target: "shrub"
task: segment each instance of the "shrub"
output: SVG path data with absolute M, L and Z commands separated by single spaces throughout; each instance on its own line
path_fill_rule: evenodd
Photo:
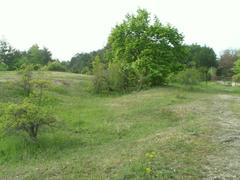
M 234 82 L 240 82 L 240 74 L 237 74 L 232 77 L 232 78 Z
M 217 74 L 216 76 L 217 70 L 217 69 L 213 67 L 211 67 L 208 71 L 208 75 L 210 78 L 210 80 L 216 80 L 217 78 Z
M 178 83 L 191 87 L 194 85 L 196 85 L 200 83 L 201 81 L 201 74 L 197 69 L 191 68 L 193 69 L 187 69 L 178 73 L 176 79 Z
M 108 67 L 108 75 L 107 79 L 109 88 L 111 91 L 123 91 L 124 87 L 124 80 L 123 73 L 121 67 L 119 63 L 110 63 Z
M 2 63 L 0 59 L 0 71 L 7 71 L 8 70 L 8 66 L 3 62 Z
M 53 124 L 56 120 L 52 115 L 52 114 L 45 110 L 41 107 L 29 102 L 28 100 L 24 100 L 22 103 L 18 104 L 12 104 L 2 105 L 3 108 L 2 108 L 0 116 L 0 126 L 2 130 L 6 133 L 10 133 L 18 131 L 23 131 L 27 133 L 31 140 L 36 140 L 40 128 L 44 126 L 49 126 Z
M 93 83 L 94 91 L 97 93 L 105 93 L 109 91 L 108 80 L 107 73 L 107 69 L 106 69 L 104 64 L 100 62 L 100 58 L 97 56 L 94 61 L 93 64 L 93 75 L 94 75 L 93 79 Z
M 83 68 L 81 72 L 82 74 L 86 74 L 90 75 L 91 73 L 90 69 L 88 69 L 90 68 L 86 66 L 84 67 Z
M 67 68 L 62 64 L 58 61 L 53 61 L 55 62 L 49 62 L 47 66 L 46 65 L 46 70 L 50 71 L 54 71 L 65 72 L 67 71 Z

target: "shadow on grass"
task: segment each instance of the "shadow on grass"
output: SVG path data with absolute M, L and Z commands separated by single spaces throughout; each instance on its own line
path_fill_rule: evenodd
M 61 132 L 58 132 L 53 134 L 45 133 L 44 134 L 39 136 L 38 140 L 35 142 L 33 142 L 28 139 L 26 139 L 26 136 L 18 135 L 14 135 L 10 136 L 0 139 L 0 164 L 9 163 L 16 163 L 22 161 L 33 159 L 37 160 L 40 159 L 56 159 L 61 157 L 62 155 L 62 150 L 66 153 L 68 149 L 71 150 L 76 148 L 85 147 L 86 143 L 82 141 L 80 137 L 74 136 L 70 136 Z

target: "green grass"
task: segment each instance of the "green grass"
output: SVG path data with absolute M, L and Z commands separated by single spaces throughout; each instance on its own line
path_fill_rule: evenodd
M 207 163 L 205 157 L 210 154 L 216 149 L 216 145 L 209 138 L 214 130 L 214 123 L 209 120 L 208 108 L 212 100 L 212 96 L 217 93 L 239 93 L 240 89 L 227 87 L 211 83 L 207 86 L 203 85 L 197 87 L 192 91 L 185 90 L 178 86 L 161 87 L 139 92 L 134 92 L 124 95 L 116 95 L 102 96 L 91 93 L 91 77 L 87 76 L 68 73 L 56 73 L 50 72 L 42 76 L 52 81 L 54 85 L 49 92 L 56 100 L 52 108 L 59 121 L 55 128 L 43 129 L 39 135 L 38 143 L 30 143 L 24 139 L 24 134 L 17 134 L 0 139 L 0 179 L 117 179 L 199 179 L 204 177 L 203 165 Z M 22 98 L 21 88 L 16 83 L 19 78 L 15 72 L 0 72 L 0 102 L 20 102 Z

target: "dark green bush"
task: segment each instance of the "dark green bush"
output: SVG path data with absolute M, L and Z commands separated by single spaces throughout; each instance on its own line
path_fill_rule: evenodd
M 186 69 L 178 73 L 176 77 L 176 81 L 181 84 L 187 86 L 191 87 L 200 83 L 202 79 L 201 74 L 197 69 L 192 68 L 190 69 Z
M 47 64 L 46 69 L 46 70 L 50 71 L 54 71 L 65 72 L 67 71 L 67 69 L 64 65 L 57 61 L 53 61 L 55 62 L 51 62 Z

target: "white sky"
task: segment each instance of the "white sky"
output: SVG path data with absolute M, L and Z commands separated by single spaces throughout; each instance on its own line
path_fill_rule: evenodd
M 0 0 L 0 38 L 4 38 L 14 47 L 21 50 L 26 50 L 33 44 L 37 43 L 41 46 L 45 46 L 51 50 L 54 57 L 63 60 L 68 60 L 75 54 L 79 52 L 87 52 L 101 48 L 106 44 L 109 33 L 116 23 L 121 22 L 127 13 L 134 13 L 139 8 L 145 8 L 153 14 L 158 16 L 161 22 L 173 24 L 178 30 L 184 34 L 186 43 L 197 43 L 213 47 L 217 54 L 222 50 L 228 48 L 240 48 L 240 0 Z

